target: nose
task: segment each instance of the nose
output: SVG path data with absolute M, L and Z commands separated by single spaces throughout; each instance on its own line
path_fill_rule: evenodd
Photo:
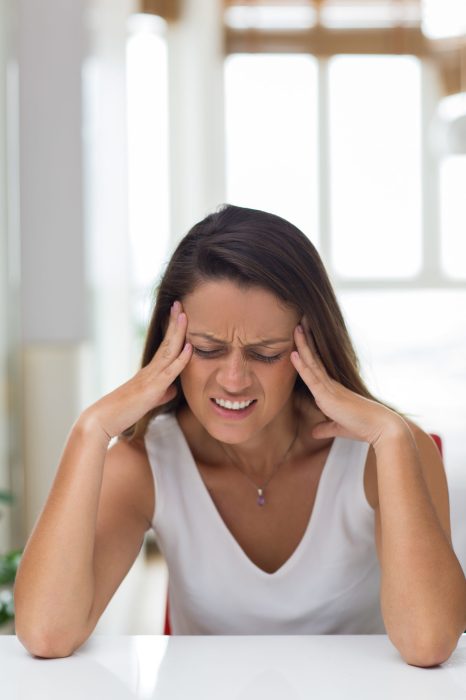
M 217 374 L 217 383 L 228 392 L 237 394 L 249 388 L 252 384 L 252 376 L 246 359 L 243 357 L 241 349 L 231 349 L 226 357 L 222 358 Z

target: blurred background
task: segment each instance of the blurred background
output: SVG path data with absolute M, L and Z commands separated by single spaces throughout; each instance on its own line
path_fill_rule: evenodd
M 57 0 L 0 0 L 0 496 L 0 554 L 23 546 L 47 496 L 67 433 L 82 409 L 136 372 L 155 285 L 174 246 L 193 224 L 224 202 L 268 210 L 289 219 L 306 233 L 318 249 L 331 276 L 361 360 L 364 377 L 374 393 L 412 416 L 424 429 L 441 435 L 450 491 L 454 547 L 466 568 L 466 3 L 462 0 Z M 139 557 L 99 624 L 98 631 L 141 634 L 162 631 L 167 570 L 148 539 Z

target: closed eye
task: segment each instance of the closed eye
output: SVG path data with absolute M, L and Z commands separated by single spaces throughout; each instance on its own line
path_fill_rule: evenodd
M 214 358 L 219 356 L 223 351 L 222 349 L 209 350 L 209 351 L 198 348 L 193 346 L 193 352 L 198 356 L 205 359 L 209 359 Z M 273 356 L 267 356 L 250 350 L 250 354 L 253 359 L 261 362 L 270 363 L 280 360 L 283 356 L 283 353 L 278 354 Z
M 279 354 L 272 356 L 265 356 L 251 351 L 251 354 L 255 360 L 256 359 L 262 362 L 271 363 L 281 359 L 283 355 L 284 354 Z
M 200 349 L 193 346 L 193 353 L 203 358 L 209 358 L 218 356 L 222 351 L 221 349 L 211 350 L 209 351 Z

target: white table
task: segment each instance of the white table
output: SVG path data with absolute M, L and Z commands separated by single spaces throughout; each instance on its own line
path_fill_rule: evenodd
M 30 656 L 14 636 L 0 636 L 0 696 L 6 700 L 264 700 L 466 700 L 466 638 L 464 634 L 450 660 L 440 667 L 425 669 L 407 666 L 385 636 L 297 636 L 293 637 L 239 636 L 210 637 L 114 636 L 94 635 L 71 657 L 64 659 L 38 659 Z

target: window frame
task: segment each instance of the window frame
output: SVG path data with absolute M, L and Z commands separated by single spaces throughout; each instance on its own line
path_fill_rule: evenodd
M 330 149 L 329 116 L 329 62 L 332 57 L 343 54 L 336 53 L 331 56 L 317 56 L 311 52 L 304 52 L 300 48 L 299 53 L 308 53 L 317 61 L 318 133 L 319 229 L 319 251 L 334 286 L 339 290 L 388 289 L 466 289 L 466 279 L 450 277 L 442 267 L 440 205 L 440 172 L 439 161 L 433 153 L 430 140 L 430 125 L 433 119 L 438 101 L 441 97 L 439 89 L 439 78 L 434 60 L 426 56 L 410 54 L 420 61 L 421 129 L 421 266 L 418 274 L 408 277 L 379 276 L 375 277 L 344 276 L 338 273 L 332 261 L 331 202 L 331 190 L 329 160 Z M 296 46 L 294 51 L 272 51 L 269 53 L 298 53 Z M 364 51 L 362 55 L 377 55 Z M 261 50 L 248 53 L 263 53 Z

